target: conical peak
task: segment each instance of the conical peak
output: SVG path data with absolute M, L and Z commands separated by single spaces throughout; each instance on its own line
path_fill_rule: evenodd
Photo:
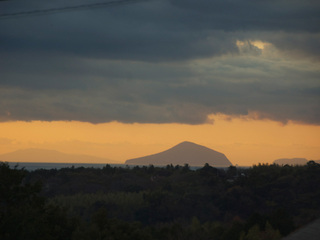
M 213 150 L 201 145 L 193 143 L 194 142 L 185 141 L 183 142 L 182 142 L 178 144 L 171 148 L 172 149 L 184 149 L 188 150 L 195 149 L 207 149 L 213 151 L 215 150 Z
M 188 146 L 192 145 L 196 145 L 200 146 L 200 145 L 187 141 L 185 141 L 180 143 L 174 146 L 176 147 L 181 146 L 185 146 L 190 145 Z
M 134 159 L 130 159 L 126 161 L 126 164 L 148 164 L 161 165 L 174 164 L 174 165 L 187 163 L 192 166 L 202 166 L 206 163 L 215 166 L 219 165 L 220 166 L 229 166 L 233 164 L 229 161 L 224 154 L 218 152 L 204 146 L 199 145 L 188 141 L 185 141 L 178 144 L 173 147 L 162 152 Z

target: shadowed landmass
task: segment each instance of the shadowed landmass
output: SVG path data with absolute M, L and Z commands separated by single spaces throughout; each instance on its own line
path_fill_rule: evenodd
M 228 167 L 232 164 L 225 155 L 221 153 L 200 145 L 190 142 L 185 141 L 165 151 L 159 153 L 138 158 L 131 159 L 126 161 L 125 163 L 131 165 L 147 165 L 151 164 L 156 165 L 169 165 L 167 164 L 180 165 L 188 164 L 191 166 L 202 166 L 207 163 L 212 166 L 219 167 Z

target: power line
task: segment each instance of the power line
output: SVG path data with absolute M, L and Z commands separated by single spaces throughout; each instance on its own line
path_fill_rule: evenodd
M 149 1 L 151 0 L 112 0 L 114 1 L 102 2 L 87 4 L 76 5 L 70 6 L 60 7 L 45 9 L 33 10 L 27 11 L 23 11 L 11 13 L 0 14 L 0 19 L 12 18 L 38 15 L 44 15 L 70 11 L 77 11 L 85 9 L 94 8 L 99 8 L 113 6 L 128 4 L 139 2 Z

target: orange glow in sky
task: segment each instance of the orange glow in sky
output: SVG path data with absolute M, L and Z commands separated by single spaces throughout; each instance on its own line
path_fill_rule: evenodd
M 0 123 L 0 154 L 11 152 L 19 149 L 36 148 L 57 150 L 65 153 L 90 155 L 107 158 L 122 163 L 128 159 L 155 153 L 165 150 L 183 141 L 190 141 L 210 148 L 225 154 L 232 163 L 246 166 L 261 163 L 272 163 L 274 159 L 300 157 L 315 160 L 320 160 L 320 126 L 307 125 L 290 123 L 284 125 L 277 122 L 265 120 L 253 120 L 222 115 L 213 115 L 214 123 L 199 125 L 173 124 L 126 124 L 115 122 L 100 124 L 94 124 L 83 122 L 66 122 L 62 121 L 50 122 L 33 121 L 29 122 L 8 122 Z

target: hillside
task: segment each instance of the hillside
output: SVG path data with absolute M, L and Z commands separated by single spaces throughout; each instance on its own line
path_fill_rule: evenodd
M 151 155 L 146 156 L 127 160 L 125 163 L 129 165 L 147 165 L 151 164 L 156 165 L 169 165 L 167 164 L 180 165 L 188 164 L 191 166 L 202 166 L 207 163 L 212 166 L 219 167 L 228 167 L 232 164 L 225 155 L 221 153 L 200 145 L 194 143 L 188 142 L 183 142 L 165 151 Z

